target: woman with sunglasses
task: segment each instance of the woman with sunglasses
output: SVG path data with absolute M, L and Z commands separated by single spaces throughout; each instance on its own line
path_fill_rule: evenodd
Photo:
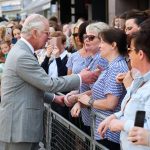
M 71 55 L 66 65 L 68 68 L 68 75 L 72 74 L 73 73 L 77 74 L 78 73 L 83 69 L 86 67 L 86 58 L 88 59 L 90 57 L 90 53 L 87 52 L 84 47 L 83 42 L 83 35 L 84 35 L 86 31 L 85 32 L 86 26 L 90 23 L 87 21 L 83 23 L 79 26 L 78 33 L 77 32 L 78 36 L 78 37 L 80 41 L 81 44 L 82 42 L 82 48 L 81 48 L 76 52 L 72 54 Z
M 67 73 L 68 75 L 73 74 L 77 74 L 83 69 L 87 67 L 87 63 L 90 62 L 91 56 L 90 58 L 90 53 L 89 53 L 85 50 L 84 46 L 77 51 L 71 54 L 68 60 L 66 65 L 68 69 L 68 73 Z M 77 31 L 76 30 L 79 40 L 80 38 L 80 44 L 81 42 L 83 46 L 83 34 L 85 34 L 86 30 L 86 26 L 91 22 L 86 21 L 82 23 L 79 27 Z M 82 127 L 81 118 L 75 118 L 71 116 L 70 117 L 70 121 L 74 124 L 81 129 Z M 75 93 L 73 92 L 72 91 L 65 96 L 71 95 Z M 78 93 L 78 88 L 77 91 L 74 92 L 77 93 Z M 68 105 L 66 105 L 69 107 L 72 107 Z
M 80 41 L 79 34 L 79 29 L 80 25 L 84 22 L 78 22 L 80 23 L 77 22 L 73 28 L 72 32 L 72 36 L 70 37 L 71 39 L 70 40 L 73 44 L 75 50 L 76 48 L 77 52 L 79 50 L 83 47 L 83 43 Z
M 87 106 L 91 106 L 92 112 L 97 113 L 99 113 L 106 117 L 109 116 L 120 109 L 120 105 L 123 98 L 126 92 L 124 87 L 123 84 L 120 84 L 116 82 L 116 75 L 119 73 L 127 72 L 128 71 L 128 67 L 124 58 L 124 54 L 125 56 L 127 52 L 126 44 L 127 44 L 126 40 L 126 36 L 124 32 L 118 29 L 107 29 L 109 30 L 102 31 L 99 35 L 100 43 L 99 47 L 100 49 L 100 53 L 101 57 L 107 59 L 109 63 L 109 64 L 106 70 L 102 72 L 98 79 L 94 84 L 92 88 L 91 95 L 89 96 L 85 94 L 80 96 L 78 99 L 78 101 Z M 96 115 L 95 124 L 96 126 L 94 130 L 94 137 L 97 141 L 111 150 L 120 150 L 119 137 L 119 132 L 114 133 L 109 130 L 108 129 L 105 135 L 103 140 L 101 138 L 97 131 L 99 123 L 102 122 L 103 119 L 97 116 Z
M 95 70 L 98 66 L 104 69 L 106 68 L 108 63 L 107 60 L 104 59 L 100 57 L 99 52 L 99 43 L 100 41 L 98 37 L 98 33 L 104 30 L 104 29 L 108 29 L 109 27 L 106 23 L 100 22 L 96 22 L 98 23 L 93 23 L 89 24 L 86 28 L 86 31 L 87 35 L 86 35 L 84 30 L 84 33 L 82 29 L 81 31 L 82 25 L 79 27 L 79 37 L 84 45 L 82 51 L 84 50 L 85 52 L 90 54 L 90 57 L 87 57 L 86 59 L 79 57 L 80 50 L 77 52 L 73 54 L 74 58 L 73 64 L 73 68 L 81 69 L 86 68 L 90 69 L 91 70 Z M 90 135 L 90 125 L 91 121 L 90 116 L 90 110 L 86 108 L 82 108 L 81 111 L 82 122 L 83 124 L 82 130 L 88 134 Z M 73 117 L 79 117 L 80 111 L 80 103 L 76 103 L 73 108 L 72 107 L 71 113 Z M 82 84 L 80 88 L 80 93 L 82 93 L 91 89 L 92 85 L 90 85 Z M 70 100 L 73 104 L 74 99 L 79 95 L 74 95 L 69 97 L 69 102 Z M 76 59 L 75 57 L 76 54 Z

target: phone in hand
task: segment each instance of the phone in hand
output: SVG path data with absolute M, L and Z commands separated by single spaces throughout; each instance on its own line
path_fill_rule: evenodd
M 145 111 L 137 111 L 136 114 L 135 119 L 134 126 L 141 127 L 145 126 L 144 125 L 145 115 Z
M 6 30 L 6 34 L 8 37 L 8 35 L 12 36 L 12 29 L 7 27 Z
M 61 49 L 61 45 L 62 41 L 61 43 L 61 37 L 52 37 L 49 42 L 51 44 L 49 45 L 56 46 L 60 51 Z

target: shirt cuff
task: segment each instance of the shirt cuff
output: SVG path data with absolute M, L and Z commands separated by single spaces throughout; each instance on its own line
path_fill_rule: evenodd
M 80 87 L 82 84 L 82 79 L 80 74 L 76 74 L 79 76 L 80 80 Z
M 124 131 L 129 132 L 134 126 L 134 121 L 132 120 L 127 120 L 124 125 Z
M 122 111 L 121 111 L 114 113 L 114 114 L 118 120 L 123 114 Z
M 52 102 L 54 102 L 56 95 L 54 93 L 54 96 L 52 100 Z

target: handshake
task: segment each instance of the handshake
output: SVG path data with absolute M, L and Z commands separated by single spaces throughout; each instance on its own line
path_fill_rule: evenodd
M 67 94 L 64 98 L 64 102 L 67 107 L 72 107 L 78 100 L 78 96 L 79 92 L 77 89 L 76 91 L 72 91 Z
M 92 71 L 91 71 L 87 68 L 82 70 L 79 74 L 81 78 L 82 82 L 82 83 L 89 84 L 93 84 L 98 78 L 100 74 L 103 70 L 102 68 L 98 67 L 98 68 Z M 82 94 L 78 94 L 78 91 L 73 91 L 69 93 L 65 96 L 59 96 L 55 95 L 55 97 L 54 102 L 59 104 L 62 105 L 66 104 L 66 106 L 70 107 L 74 105 L 78 100 L 78 96 Z
M 72 107 L 78 100 L 78 94 L 79 96 L 78 92 L 79 92 L 77 89 L 76 91 L 72 91 L 65 95 L 55 95 L 54 102 L 62 106 L 66 105 L 68 107 Z

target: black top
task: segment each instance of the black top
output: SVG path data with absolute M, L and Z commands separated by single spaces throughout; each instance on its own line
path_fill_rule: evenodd
M 55 59 L 56 61 L 58 73 L 58 76 L 63 76 L 67 75 L 67 69 L 66 64 L 68 60 L 68 56 L 66 55 L 61 61 L 61 58 L 59 57 Z M 49 60 L 50 58 L 46 56 L 44 60 L 41 65 L 41 66 L 46 72 L 48 75 L 49 67 L 50 63 L 52 63 L 52 61 L 49 62 Z

